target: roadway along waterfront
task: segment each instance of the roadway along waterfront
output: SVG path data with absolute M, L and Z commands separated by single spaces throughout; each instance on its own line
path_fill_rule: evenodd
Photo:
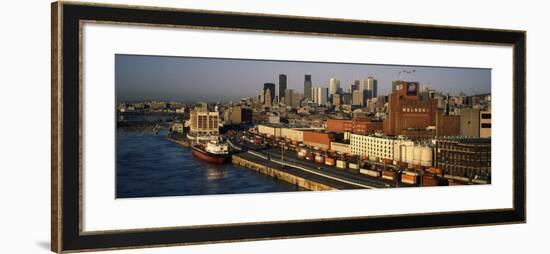
M 360 186 L 343 181 L 333 178 L 326 177 L 320 174 L 316 174 L 308 170 L 303 170 L 298 167 L 294 167 L 290 166 L 281 167 L 281 164 L 275 161 L 270 161 L 252 153 L 247 152 L 234 155 L 254 163 L 259 164 L 278 171 L 287 173 L 296 177 L 297 178 L 305 179 L 314 183 L 318 183 L 324 185 L 333 187 L 329 189 L 362 189 L 367 187 Z
M 362 184 L 377 188 L 396 187 L 395 181 L 384 180 L 378 178 L 374 178 L 364 175 L 358 173 L 357 170 L 345 169 L 339 169 L 335 167 L 317 163 L 303 159 L 298 158 L 294 152 L 286 151 L 284 153 L 284 161 L 289 162 L 315 170 L 334 177 L 350 181 L 356 181 Z M 280 160 L 281 156 L 281 149 L 272 148 L 264 151 L 266 154 L 270 154 L 271 158 L 274 159 Z M 414 186 L 401 183 L 400 182 L 399 187 L 409 187 Z
M 329 185 L 337 189 L 367 189 L 378 188 L 401 187 L 412 187 L 417 185 L 400 183 L 397 185 L 395 181 L 391 181 L 372 177 L 361 174 L 356 170 L 346 169 L 339 169 L 335 167 L 317 163 L 303 159 L 298 158 L 294 152 L 285 150 L 284 155 L 281 162 L 281 148 L 276 148 L 266 149 L 250 143 L 242 142 L 237 146 L 230 142 L 233 148 L 237 147 L 243 151 L 247 151 L 238 153 L 239 156 L 257 163 L 263 163 L 274 169 L 296 175 L 296 176 L 310 180 L 310 181 Z M 233 142 L 238 143 L 234 139 Z M 283 168 L 282 164 L 286 165 Z

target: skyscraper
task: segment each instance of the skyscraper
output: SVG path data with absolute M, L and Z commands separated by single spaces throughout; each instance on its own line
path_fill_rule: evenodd
M 321 105 L 327 105 L 328 99 L 328 88 L 326 87 L 313 87 L 312 90 L 312 98 L 315 103 L 320 106 Z
M 275 97 L 275 84 L 273 83 L 264 83 L 264 93 L 266 93 L 266 90 L 269 90 L 270 99 L 270 103 L 272 103 L 274 101 Z
M 300 106 L 301 94 L 297 93 L 292 89 L 287 89 L 285 92 L 284 104 L 287 106 L 290 106 L 294 108 Z
M 364 92 L 361 90 L 356 90 L 352 92 L 352 105 L 355 106 L 363 106 L 364 102 Z
M 271 98 L 273 98 L 271 93 L 271 89 L 265 89 L 264 92 L 265 92 L 264 101 L 264 106 L 269 107 L 273 106 L 272 105 L 273 99 Z
M 285 91 L 287 88 L 287 76 L 284 74 L 280 74 L 279 77 L 279 102 L 283 102 L 283 100 L 285 96 Z
M 333 95 L 337 93 L 340 89 L 340 81 L 338 79 L 332 78 L 330 79 L 329 88 L 329 96 L 332 100 Z
M 359 82 L 358 82 L 351 84 L 351 86 L 349 92 L 352 93 L 357 90 L 359 90 Z
M 367 80 L 366 87 L 367 93 L 370 97 L 366 99 L 370 99 L 376 97 L 377 97 L 377 80 L 375 79 L 371 76 L 369 76 Z
M 283 103 L 288 106 L 292 106 L 292 99 L 294 91 L 293 89 L 286 89 L 285 94 L 285 96 L 283 100 Z
M 311 75 L 305 75 L 304 86 L 304 97 L 308 100 L 312 100 L 312 96 L 311 92 L 312 90 L 312 82 Z
M 352 94 L 350 93 L 343 93 L 342 96 L 341 101 L 342 99 L 342 104 L 344 104 L 351 105 L 352 103 Z
M 371 99 L 377 96 L 377 80 L 375 79 L 371 76 L 370 76 L 366 79 L 362 80 L 360 86 L 359 85 L 359 90 L 363 91 L 364 97 L 363 99 L 366 100 Z

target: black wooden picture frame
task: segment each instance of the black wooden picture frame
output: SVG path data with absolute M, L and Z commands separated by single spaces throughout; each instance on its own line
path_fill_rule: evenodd
M 88 250 L 131 248 L 270 239 L 422 229 L 520 223 L 526 221 L 525 130 L 526 31 L 520 31 L 376 22 L 235 13 L 192 10 L 63 2 L 52 3 L 52 176 L 52 251 L 58 252 Z M 362 37 L 485 44 L 513 45 L 513 167 L 513 208 L 385 216 L 378 216 L 247 224 L 233 224 L 204 227 L 178 227 L 147 230 L 133 230 L 103 233 L 83 233 L 81 229 L 81 136 L 80 132 L 82 112 L 80 105 L 81 94 L 80 45 L 80 24 L 83 20 L 104 22 L 215 28 L 222 29 L 312 34 L 327 34 L 354 37 Z

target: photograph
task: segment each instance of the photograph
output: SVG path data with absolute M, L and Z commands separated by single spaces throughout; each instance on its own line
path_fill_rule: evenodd
M 51 81 L 48 101 L 15 97 L 7 112 L 29 117 L 13 107 L 26 106 L 40 124 L 49 116 L 48 154 L 50 169 L 48 175 L 49 192 L 27 192 L 28 196 L 13 196 L 17 203 L 42 194 L 27 206 L 34 207 L 40 202 L 49 209 L 50 222 L 45 227 L 41 248 L 58 253 L 85 251 L 156 251 L 169 253 L 220 247 L 212 252 L 243 253 L 242 245 L 254 244 L 266 246 L 250 252 L 339 252 L 367 247 L 375 251 L 386 251 L 389 245 L 397 251 L 439 251 L 462 241 L 490 253 L 515 240 L 503 240 L 521 235 L 525 244 L 534 241 L 526 234 L 510 234 L 537 221 L 527 214 L 545 214 L 539 209 L 527 209 L 527 160 L 545 149 L 527 149 L 527 126 L 546 127 L 526 122 L 528 103 L 541 104 L 545 99 L 527 99 L 527 25 L 517 25 L 509 16 L 528 17 L 517 5 L 504 14 L 490 11 L 495 5 L 446 9 L 435 13 L 431 5 L 414 3 L 400 12 L 393 3 L 378 11 L 361 3 L 328 5 L 265 3 L 248 8 L 192 5 L 185 3 L 104 3 L 59 1 L 50 4 L 50 29 L 40 28 L 51 41 L 43 58 L 28 63 L 50 63 L 50 79 L 38 78 L 39 67 L 28 68 L 16 77 L 35 78 L 27 84 Z M 27 119 L 8 125 L 26 129 L 7 132 L 25 152 L 16 162 L 34 162 L 36 152 L 15 133 L 35 133 L 38 127 Z M 25 85 L 11 85 L 25 92 L 38 91 Z M 298 243 L 285 249 L 275 247 L 286 241 Z M 427 239 L 435 239 L 427 249 L 420 243 Z M 48 102 L 50 113 L 38 113 Z M 479 9 L 481 20 L 475 21 L 475 11 Z M 459 13 L 473 13 L 468 20 Z M 530 118 L 544 119 L 542 112 Z M 31 26 L 43 26 L 42 22 L 32 22 Z M 530 175 L 537 181 L 548 178 Z M 28 174 L 29 170 L 9 170 Z M 23 175 L 9 179 L 29 179 Z M 36 42 L 34 33 L 28 41 Z
M 410 66 L 371 63 L 348 63 L 258 59 L 245 59 L 115 54 L 116 139 L 115 146 L 116 198 L 129 198 L 312 191 L 478 185 L 491 184 L 491 68 L 463 68 L 440 66 Z

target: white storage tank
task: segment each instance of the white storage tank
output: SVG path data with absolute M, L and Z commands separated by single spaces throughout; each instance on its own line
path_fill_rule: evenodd
M 423 147 L 418 146 L 414 146 L 413 149 L 413 155 L 412 164 L 415 165 L 420 165 L 421 155 L 421 148 Z
M 431 147 L 425 146 L 421 146 L 423 147 L 419 147 L 420 153 L 420 165 L 423 166 L 428 167 L 433 166 L 433 150 Z
M 406 146 L 405 158 L 405 162 L 409 164 L 413 164 L 414 158 L 414 146 Z

